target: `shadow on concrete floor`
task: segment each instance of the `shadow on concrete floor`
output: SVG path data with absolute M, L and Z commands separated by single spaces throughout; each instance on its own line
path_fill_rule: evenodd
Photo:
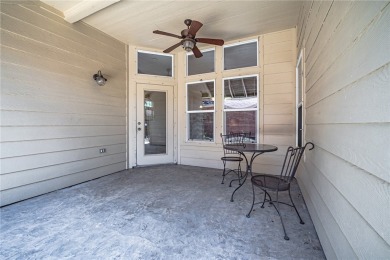
M 297 259 L 325 259 L 324 254 L 299 189 L 295 182 L 292 189 L 292 196 L 306 224 L 301 225 L 293 209 L 281 206 L 290 240 L 284 240 L 282 228 L 279 218 L 274 208 L 267 204 L 263 210 L 258 204 L 250 218 L 245 218 L 252 201 L 252 190 L 248 181 L 236 194 L 234 202 L 230 202 L 230 196 L 233 190 L 227 184 L 221 185 L 221 170 L 188 166 L 169 165 L 140 168 L 120 172 L 75 186 L 57 191 L 1 208 L 0 244 L 1 248 L 0 258 L 21 259 L 69 258 L 86 259 Z

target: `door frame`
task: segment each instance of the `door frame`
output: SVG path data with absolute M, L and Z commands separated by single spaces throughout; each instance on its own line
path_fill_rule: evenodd
M 170 85 L 154 83 L 146 83 L 140 82 L 136 84 L 136 98 L 135 125 L 135 157 L 134 166 L 145 166 L 159 164 L 170 164 L 176 162 L 175 155 L 175 145 L 176 143 L 174 139 L 175 135 L 175 129 L 168 126 L 175 125 L 174 107 L 174 86 Z M 144 90 L 157 91 L 161 91 L 166 93 L 166 109 L 167 117 L 166 126 L 167 132 L 166 137 L 167 143 L 166 147 L 167 149 L 167 153 L 163 155 L 159 154 L 154 154 L 143 156 L 139 154 L 144 151 L 143 141 L 144 135 Z M 138 131 L 139 126 L 138 123 L 141 119 L 141 131 Z
M 174 99 L 173 103 L 174 109 L 173 121 L 174 137 L 174 163 L 177 164 L 180 152 L 179 145 L 180 134 L 178 130 L 179 125 L 178 116 L 178 94 L 180 90 L 177 85 L 182 83 L 178 79 L 178 70 L 177 66 L 178 62 L 178 56 L 181 57 L 181 53 L 173 56 L 173 75 L 177 76 L 169 77 L 142 74 L 138 74 L 137 59 L 137 50 L 155 52 L 157 51 L 154 49 L 146 48 L 142 48 L 132 45 L 127 45 L 127 69 L 128 73 L 126 79 L 127 83 L 126 94 L 127 99 L 126 104 L 127 104 L 126 113 L 127 122 L 126 123 L 127 127 L 126 136 L 126 168 L 128 169 L 136 167 L 136 144 L 137 120 L 136 116 L 137 100 L 137 84 L 165 85 L 173 86 L 173 93 Z
M 304 68 L 305 70 L 304 57 L 304 49 L 301 49 L 298 57 L 295 69 L 296 75 L 296 102 L 295 106 L 296 122 L 295 128 L 296 138 L 296 145 L 302 145 L 305 143 L 304 136 L 305 127 L 304 124 L 304 107 L 305 85 L 305 76 L 304 78 L 305 73 Z M 299 74 L 299 68 L 298 70 L 299 65 L 301 67 L 301 71 L 300 69 L 301 74 Z M 301 94 L 300 98 L 299 96 L 299 91 Z M 301 83 L 299 86 L 299 82 Z

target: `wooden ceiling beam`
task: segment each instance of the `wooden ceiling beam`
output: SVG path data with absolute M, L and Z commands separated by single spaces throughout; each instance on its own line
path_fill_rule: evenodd
M 63 12 L 65 20 L 70 23 L 74 23 L 80 20 L 111 5 L 115 3 L 121 1 L 119 0 L 108 0 L 92 1 L 84 0 L 79 3 L 69 9 L 68 9 Z

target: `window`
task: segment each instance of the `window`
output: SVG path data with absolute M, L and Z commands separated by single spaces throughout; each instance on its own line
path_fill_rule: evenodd
M 224 127 L 225 133 L 236 132 L 250 132 L 253 137 L 253 141 L 257 140 L 257 125 L 258 97 L 258 76 L 256 75 L 231 78 L 225 78 L 223 83 L 224 87 L 224 98 L 223 102 L 224 116 L 224 121 L 225 125 Z
M 214 54 L 215 52 L 213 48 L 212 50 L 208 50 L 202 51 L 203 56 L 201 58 L 197 58 L 192 54 L 187 54 L 187 75 L 189 76 L 199 74 L 214 72 L 215 71 L 214 64 Z
M 296 123 L 296 142 L 297 146 L 301 147 L 303 143 L 303 110 L 303 82 L 304 78 L 303 69 L 303 61 L 302 57 L 303 55 L 303 51 L 301 51 L 297 62 L 296 69 L 296 116 L 297 114 Z
M 173 56 L 168 54 L 152 53 L 154 52 L 137 51 L 137 60 L 138 74 L 142 74 L 162 76 L 173 77 Z
M 214 105 L 215 81 L 201 81 L 203 82 L 187 83 L 187 90 L 187 140 L 194 141 L 214 141 L 214 114 L 215 110 Z
M 246 42 L 238 44 L 230 45 L 224 47 L 224 70 L 227 70 L 248 67 L 257 66 L 258 62 L 258 40 L 253 40 L 255 41 Z

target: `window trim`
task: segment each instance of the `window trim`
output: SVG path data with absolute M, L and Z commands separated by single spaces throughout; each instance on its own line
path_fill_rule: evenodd
M 259 78 L 260 78 L 259 74 L 250 74 L 246 75 L 237 76 L 222 78 L 222 127 L 223 131 L 222 132 L 226 134 L 226 119 L 225 112 L 244 111 L 256 111 L 256 140 L 258 141 L 260 137 L 260 117 L 259 119 L 260 113 L 260 85 Z M 250 77 L 256 77 L 257 81 L 257 108 L 250 108 L 237 110 L 235 109 L 226 109 L 224 108 L 225 102 L 224 103 L 225 93 L 224 81 L 228 79 L 248 78 Z
M 186 83 L 185 94 L 186 100 L 185 104 L 186 114 L 186 142 L 196 143 L 216 143 L 215 129 L 216 105 L 215 101 L 216 87 L 216 81 L 217 80 L 214 79 L 210 80 L 204 80 L 188 82 Z M 214 109 L 212 110 L 196 110 L 188 111 L 188 85 L 193 84 L 201 83 L 205 83 L 206 82 L 213 82 L 214 86 Z M 200 114 L 201 113 L 213 113 L 213 141 L 189 139 L 189 133 L 190 129 L 189 124 L 189 114 L 196 114 L 196 113 Z
M 140 50 L 136 50 L 136 75 L 148 76 L 157 77 L 169 78 L 173 78 L 175 77 L 174 60 L 174 55 L 172 54 L 162 53 L 150 51 Z M 166 56 L 171 57 L 172 76 L 155 75 L 151 74 L 146 74 L 138 73 L 138 53 L 154 54 L 155 55 L 162 56 Z
M 186 69 L 186 75 L 187 77 L 191 77 L 199 75 L 202 75 L 210 73 L 215 73 L 216 71 L 216 64 L 215 60 L 216 56 L 215 57 L 216 53 L 215 47 L 210 48 L 204 49 L 199 50 L 203 53 L 207 52 L 214 51 L 214 62 L 213 67 L 214 67 L 212 72 L 200 73 L 201 74 L 188 75 L 188 67 L 189 69 L 188 62 L 188 56 L 193 55 L 195 54 L 187 52 L 186 55 L 185 59 Z
M 248 68 L 259 67 L 259 39 L 257 38 L 249 40 L 247 40 L 225 45 L 223 46 L 222 61 L 222 71 L 229 71 L 241 69 Z M 245 67 L 230 69 L 225 69 L 224 63 L 225 57 L 225 48 L 227 48 L 242 45 L 250 43 L 254 43 L 252 42 L 256 42 L 256 65 Z

